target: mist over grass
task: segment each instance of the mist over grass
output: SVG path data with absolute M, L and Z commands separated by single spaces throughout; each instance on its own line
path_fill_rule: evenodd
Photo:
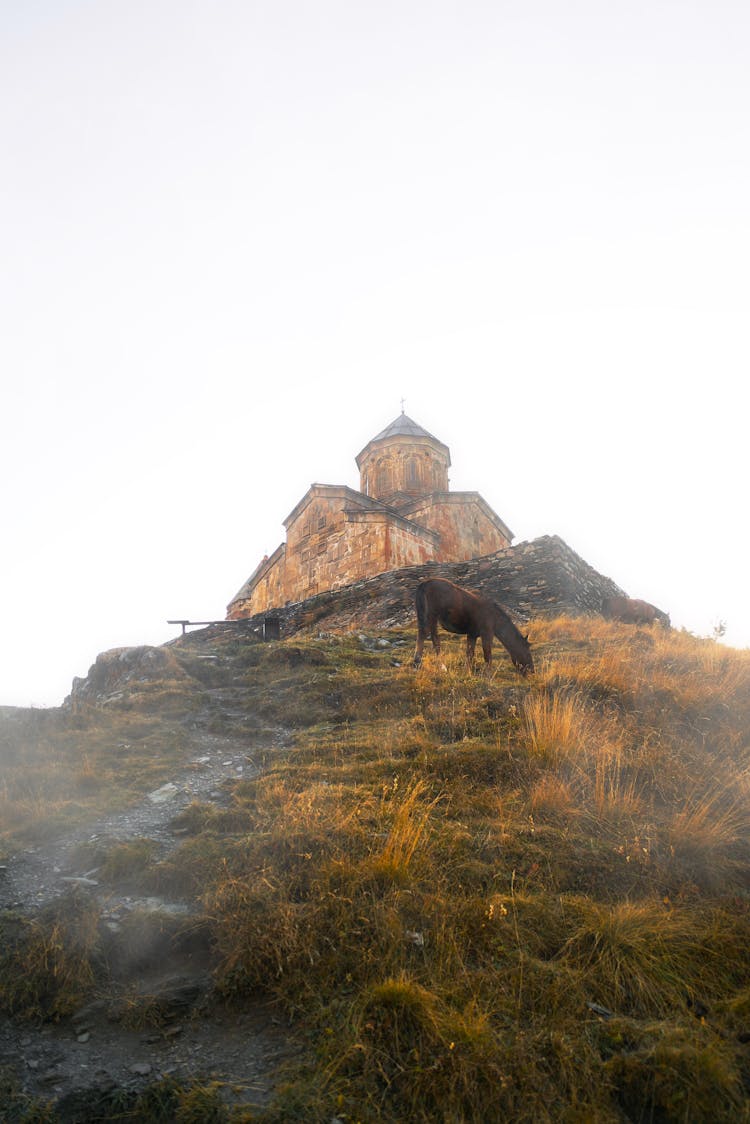
M 294 639 L 257 646 L 212 633 L 177 642 L 169 682 L 138 683 L 113 704 L 6 720 L 2 728 L 4 846 L 9 849 L 162 783 L 182 757 L 186 723 L 200 717 L 215 734 L 244 733 L 250 746 L 268 725 L 287 730 L 286 748 L 262 751 L 263 771 L 256 779 L 228 781 L 225 802 L 192 803 L 177 819 L 185 841 L 162 859 L 146 844 L 119 845 L 100 858 L 103 882 L 190 900 L 210 936 L 216 992 L 240 1008 L 259 994 L 274 999 L 309 1048 L 305 1062 L 289 1070 L 275 1104 L 246 1118 L 264 1121 L 371 1121 L 750 1120 L 750 656 L 682 632 L 631 628 L 594 618 L 559 618 L 530 624 L 537 674 L 522 679 L 500 651 L 490 675 L 467 673 L 459 642 L 412 669 L 412 632 L 381 632 L 382 647 L 353 635 Z M 20 1016 L 61 1017 L 69 997 L 107 987 L 90 910 L 81 908 L 79 940 L 74 915 L 59 908 L 14 937 L 0 974 L 0 1004 Z M 54 926 L 59 952 L 52 994 L 40 951 Z M 232 689 L 232 707 L 215 705 L 216 689 Z

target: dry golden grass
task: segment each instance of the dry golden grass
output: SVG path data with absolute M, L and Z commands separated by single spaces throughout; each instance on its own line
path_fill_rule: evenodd
M 682 871 L 688 872 L 701 887 L 710 890 L 719 889 L 745 879 L 750 848 L 750 792 L 746 772 L 740 777 L 733 776 L 731 772 L 719 782 L 706 778 L 689 793 L 683 806 L 678 808 L 669 819 L 666 828 L 666 840 L 675 862 Z
M 582 815 L 582 810 L 577 801 L 570 782 L 562 777 L 552 774 L 543 774 L 532 786 L 529 795 L 529 805 L 532 815 L 538 818 L 547 818 L 561 822 L 569 823 Z
M 750 1120 L 750 1060 L 742 1036 L 750 1030 L 748 757 L 750 720 L 750 660 L 683 633 L 631 628 L 593 617 L 532 622 L 537 674 L 524 680 L 499 649 L 492 673 L 466 671 L 462 643 L 447 643 L 439 658 L 428 652 L 421 669 L 393 665 L 393 652 L 364 650 L 355 638 L 307 640 L 223 653 L 230 674 L 247 671 L 245 706 L 269 723 L 294 727 L 293 743 L 270 757 L 260 778 L 234 782 L 229 808 L 194 805 L 179 818 L 190 837 L 162 863 L 145 848 L 111 853 L 109 867 L 148 886 L 193 897 L 206 913 L 216 951 L 216 980 L 220 993 L 241 1004 L 258 989 L 281 1003 L 312 1045 L 313 1058 L 293 1072 L 280 1099 L 254 1118 L 268 1124 L 290 1121 L 496 1121 Z M 92 806 L 98 798 L 95 778 L 108 770 L 100 735 L 78 739 L 76 765 Z M 17 805 L 21 788 L 5 794 Z
M 38 711 L 21 711 L 5 724 L 0 717 L 0 837 L 8 846 L 21 839 L 28 841 L 55 835 L 108 810 L 126 807 L 141 798 L 143 793 L 166 781 L 184 754 L 185 734 L 168 719 L 150 713 L 145 717 L 133 710 L 113 710 L 74 715 L 64 710 Z
M 691 912 L 667 907 L 662 901 L 623 901 L 610 905 L 594 902 L 589 899 L 578 899 L 569 903 L 568 908 L 577 915 L 577 925 L 561 951 L 562 957 L 585 973 L 591 992 L 591 998 L 618 1013 L 639 1016 L 665 1015 L 680 1009 L 684 1004 L 690 984 L 702 967 L 696 956 L 702 924 Z
M 426 782 L 417 780 L 410 784 L 398 800 L 390 816 L 391 823 L 382 846 L 371 858 L 374 871 L 383 874 L 395 882 L 407 880 L 412 859 L 425 833 L 431 813 L 439 802 L 439 797 L 427 802 L 423 799 L 427 790 Z M 383 811 L 387 813 L 384 800 Z
M 68 895 L 44 909 L 39 915 L 31 918 L 10 913 L 0 914 L 0 1010 L 34 1019 L 58 1019 L 72 1012 L 90 991 L 94 983 L 99 919 L 99 909 L 87 899 L 77 895 Z

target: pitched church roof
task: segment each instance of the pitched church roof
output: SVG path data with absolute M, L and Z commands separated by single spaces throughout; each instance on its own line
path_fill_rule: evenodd
M 402 413 L 381 432 L 370 440 L 375 441 L 395 436 L 427 437 L 434 441 L 439 441 L 435 437 L 402 412 Z
M 359 467 L 366 451 L 376 442 L 395 437 L 427 438 L 435 444 L 443 448 L 448 456 L 448 463 L 450 464 L 449 450 L 442 441 L 430 433 L 403 412 L 383 430 L 371 439 L 357 457 L 356 462 Z

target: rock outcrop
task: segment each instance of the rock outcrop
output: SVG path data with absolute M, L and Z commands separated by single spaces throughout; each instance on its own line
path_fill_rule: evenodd
M 75 708 L 76 704 L 95 702 L 116 701 L 122 694 L 125 688 L 140 684 L 145 685 L 157 681 L 162 685 L 167 681 L 184 680 L 188 677 L 173 654 L 167 648 L 144 646 L 115 648 L 99 654 L 86 677 L 74 677 L 71 693 L 65 702 Z

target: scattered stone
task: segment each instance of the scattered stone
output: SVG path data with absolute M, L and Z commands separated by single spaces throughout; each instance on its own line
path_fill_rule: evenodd
M 77 1042 L 81 1044 L 87 1043 L 90 1039 L 90 1031 L 85 1031 L 78 1034 L 77 1037 Z
M 131 900 L 128 908 L 132 910 L 137 909 L 147 913 L 163 913 L 171 915 L 181 915 L 189 913 L 191 908 L 189 904 L 184 902 L 169 902 L 164 899 L 157 897 L 148 897 L 144 898 Z
M 137 1062 L 130 1066 L 130 1072 L 139 1076 L 148 1076 L 152 1071 L 152 1067 L 150 1063 L 146 1062 Z
M 71 1016 L 71 1021 L 80 1031 L 87 1028 L 81 1025 L 89 1022 L 95 1015 L 104 1011 L 107 1006 L 106 1000 L 95 1000 L 81 1008 Z
M 55 1067 L 48 1070 L 41 1074 L 38 1079 L 41 1083 L 50 1084 L 63 1079 L 67 1076 L 64 1072 Z
M 171 782 L 169 782 L 148 794 L 148 799 L 154 804 L 159 804 L 164 803 L 173 798 L 179 791 L 178 786 Z
M 587 1007 L 595 1014 L 603 1018 L 608 1019 L 614 1017 L 613 1012 L 606 1008 L 594 1002 L 587 1002 Z
M 130 1008 L 130 1004 L 126 999 L 120 998 L 111 1002 L 107 1009 L 106 1016 L 108 1021 L 112 1023 L 120 1023 Z

